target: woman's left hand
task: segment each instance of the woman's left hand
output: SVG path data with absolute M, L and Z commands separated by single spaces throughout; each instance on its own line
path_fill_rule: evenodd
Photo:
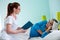
M 19 30 L 23 28 L 19 27 L 16 29 Z
M 22 33 L 24 33 L 28 30 L 21 29 L 20 28 L 21 32 Z

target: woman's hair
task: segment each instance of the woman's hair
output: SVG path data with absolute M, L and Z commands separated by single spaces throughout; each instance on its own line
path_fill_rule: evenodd
M 20 7 L 20 4 L 16 2 L 12 2 L 14 3 L 9 3 L 7 9 L 7 16 L 5 17 L 7 17 L 12 14 L 14 10 L 12 9 L 16 8 L 17 9 L 19 5 Z
M 54 21 L 57 23 L 59 22 L 55 19 L 51 19 Z

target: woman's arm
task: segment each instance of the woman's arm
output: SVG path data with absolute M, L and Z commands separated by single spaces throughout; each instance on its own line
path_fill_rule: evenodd
M 43 32 L 40 30 L 38 30 L 37 29 L 38 33 L 42 34 Z
M 43 38 L 49 33 L 47 31 L 43 32 L 40 30 L 38 30 L 38 33 L 40 33 L 42 38 Z
M 46 32 L 49 32 L 52 26 L 49 26 L 46 30 Z M 45 33 L 40 30 L 36 30 L 41 34 Z
M 52 26 L 49 26 L 46 30 L 47 33 L 48 31 L 49 33 L 50 29 L 52 29 Z
M 11 24 L 7 24 L 6 27 L 6 32 L 10 34 L 14 34 L 21 33 L 25 33 L 27 31 L 22 29 L 20 30 L 12 30 L 11 28 Z
M 37 29 L 38 33 L 40 33 L 42 38 L 46 36 L 49 32 L 51 28 L 51 26 L 49 26 L 46 30 L 45 32 L 40 31 L 42 30 L 38 30 Z

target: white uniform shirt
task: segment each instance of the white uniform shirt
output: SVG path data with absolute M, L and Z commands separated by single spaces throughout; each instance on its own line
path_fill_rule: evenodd
M 8 34 L 4 31 L 2 35 L 5 40 L 28 40 L 29 36 L 29 31 L 28 31 L 25 33 L 12 34 Z M 15 18 L 12 16 L 8 16 L 5 21 L 5 23 L 4 21 L 5 26 L 4 30 L 6 30 L 6 26 L 8 23 L 12 25 L 11 28 L 12 30 L 16 30 L 19 26 L 17 24 L 17 19 L 13 19 Z
M 4 32 L 5 29 L 6 31 L 6 26 L 8 23 L 11 24 L 11 29 L 15 31 L 18 27 L 17 23 L 17 19 L 16 19 L 12 16 L 8 16 L 5 20 L 4 24 L 4 28 L 3 33 L 2 35 L 4 36 L 1 36 L 5 38 L 3 39 L 10 40 L 16 40 L 16 38 L 14 38 L 15 34 L 7 34 L 5 30 Z
M 18 26 L 17 23 L 17 19 L 16 19 L 12 16 L 8 16 L 6 19 L 4 25 L 5 23 L 5 29 L 6 27 L 6 26 L 8 23 L 12 25 L 11 26 L 12 30 L 16 30 Z

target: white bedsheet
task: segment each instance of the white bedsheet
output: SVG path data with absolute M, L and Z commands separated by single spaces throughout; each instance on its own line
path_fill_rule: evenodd
M 26 33 L 22 33 L 16 34 L 11 34 L 7 35 L 5 31 L 1 33 L 0 39 L 2 36 L 2 39 L 7 40 L 28 40 L 30 32 L 30 28 L 29 28 Z M 5 34 L 5 35 L 4 36 L 4 34 Z M 11 39 L 11 37 L 12 37 L 12 38 Z M 14 39 L 15 38 L 17 39 Z
M 60 31 L 56 30 L 52 30 L 52 33 L 48 34 L 47 36 L 43 38 L 37 37 L 29 39 L 30 40 L 60 40 Z
M 47 36 L 43 38 L 39 37 L 35 37 L 30 39 L 27 38 L 29 38 L 30 30 L 29 28 L 28 31 L 25 33 L 23 33 L 15 34 L 14 37 L 20 40 L 60 40 L 60 31 L 56 30 L 52 30 L 52 33 L 48 34 Z
M 13 36 L 16 38 L 19 40 L 19 39 L 22 40 L 28 40 L 29 39 L 30 29 L 32 28 L 29 28 L 26 33 L 22 33 L 16 34 Z

